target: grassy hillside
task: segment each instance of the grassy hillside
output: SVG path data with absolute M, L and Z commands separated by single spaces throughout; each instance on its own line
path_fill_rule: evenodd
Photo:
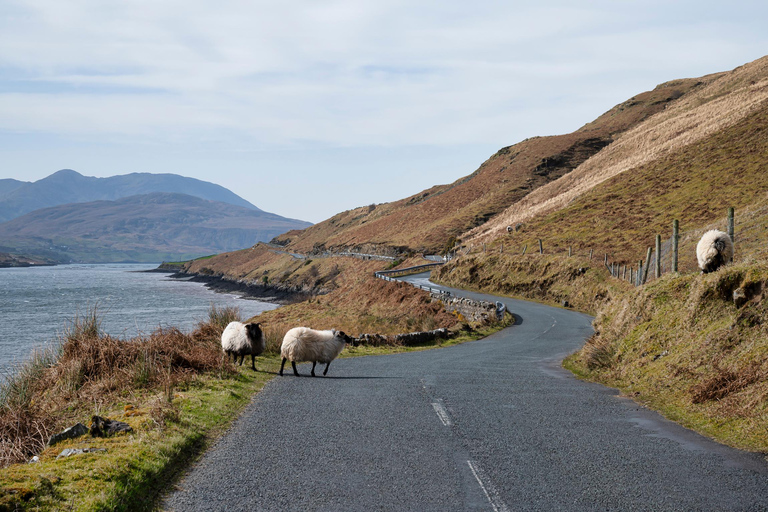
M 554 212 L 531 219 L 524 223 L 521 231 L 503 235 L 496 241 L 518 249 L 527 244 L 531 247 L 541 238 L 547 251 L 565 252 L 569 245 L 583 254 L 591 248 L 599 255 L 609 254 L 611 261 L 633 264 L 645 256 L 646 247 L 653 245 L 655 234 L 661 234 L 665 240 L 671 237 L 672 219 L 679 219 L 682 231 L 713 225 L 725 230 L 724 218 L 728 207 L 737 208 L 737 233 L 742 230 L 742 214 L 768 204 L 768 102 L 764 102 L 759 108 L 736 124 L 663 157 L 615 176 L 581 195 L 565 207 Z M 693 269 L 696 262 L 692 252 L 682 251 L 681 269 Z
M 566 208 L 600 184 L 623 173 L 635 174 L 638 170 L 650 166 L 672 169 L 675 173 L 685 169 L 688 155 L 680 154 L 697 143 L 729 129 L 763 108 L 768 98 L 768 56 L 729 72 L 706 76 L 696 80 L 690 92 L 670 102 L 665 109 L 618 136 L 614 142 L 566 176 L 533 192 L 484 225 L 462 236 L 463 240 L 476 243 L 489 241 L 502 235 L 506 228 Z M 631 196 L 627 203 L 639 195 L 631 189 L 620 188 L 620 194 L 607 199 L 621 209 L 621 196 L 625 193 Z M 719 146 L 715 140 L 712 155 L 716 155 L 732 142 L 740 142 L 731 134 Z M 748 133 L 762 122 L 759 118 L 742 130 Z M 657 89 L 675 88 L 678 80 L 661 85 Z M 665 186 L 677 186 L 675 181 L 666 181 Z M 687 198 L 683 196 L 682 207 L 686 206 Z M 669 157 L 672 161 L 664 163 Z
M 354 248 L 364 251 L 393 254 L 407 250 L 432 253 L 451 245 L 450 240 L 470 229 L 481 225 L 533 191 L 566 175 L 613 141 L 617 136 L 653 115 L 664 110 L 671 102 L 702 86 L 701 80 L 681 80 L 639 95 L 614 109 L 574 133 L 559 136 L 535 137 L 502 149 L 492 156 L 473 173 L 450 184 L 437 186 L 396 202 L 367 206 L 344 212 L 305 230 L 291 232 L 278 237 L 276 241 L 296 250 L 305 252 Z
M 566 365 L 580 375 L 620 388 L 625 394 L 662 412 L 670 419 L 739 448 L 768 453 L 768 331 L 765 323 L 768 313 L 763 293 L 768 287 L 768 264 L 733 266 L 705 276 L 697 274 L 669 275 L 615 301 L 602 310 L 595 322 L 597 333 L 578 354 L 569 359 Z

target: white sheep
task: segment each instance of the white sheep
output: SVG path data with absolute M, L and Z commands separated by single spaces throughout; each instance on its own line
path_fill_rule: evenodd
M 246 324 L 236 321 L 229 323 L 223 332 L 221 339 L 222 348 L 228 356 L 233 356 L 235 364 L 239 355 L 241 367 L 245 356 L 250 354 L 252 358 L 252 368 L 256 371 L 255 362 L 255 357 L 261 354 L 265 348 L 265 340 L 259 323 L 248 323 Z
M 336 358 L 343 349 L 346 343 L 352 343 L 352 338 L 340 331 L 334 329 L 321 331 L 315 330 L 305 327 L 291 328 L 285 335 L 281 347 L 282 362 L 279 374 L 283 376 L 283 369 L 287 360 L 290 360 L 295 375 L 299 376 L 296 366 L 296 362 L 309 361 L 313 362 L 311 374 L 314 378 L 316 362 L 327 363 L 322 375 L 326 375 L 331 361 Z
M 703 273 L 707 273 L 715 271 L 721 266 L 733 261 L 734 250 L 732 240 L 728 234 L 718 230 L 710 230 L 705 233 L 697 244 L 696 253 L 699 267 Z

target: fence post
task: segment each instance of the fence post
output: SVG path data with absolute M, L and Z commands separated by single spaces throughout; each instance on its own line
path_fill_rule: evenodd
M 523 255 L 525 255 L 527 248 L 527 244 L 526 244 L 523 249 L 522 254 Z
M 625 264 L 623 267 L 622 280 L 626 280 L 627 268 Z
M 572 248 L 573 247 L 569 246 L 568 251 L 568 257 L 570 258 L 572 255 Z
M 648 247 L 647 252 L 645 265 L 641 284 L 645 284 L 647 282 L 647 278 L 651 262 L 651 255 L 652 251 L 651 247 Z
M 657 233 L 655 243 L 656 256 L 655 261 L 655 277 L 656 279 L 660 278 L 661 274 L 661 235 Z
M 483 243 L 483 253 L 487 252 L 486 251 L 486 243 Z
M 635 286 L 640 286 L 641 282 L 642 270 L 643 261 L 641 260 L 639 261 L 638 270 L 636 276 L 636 282 Z
M 503 246 L 504 248 L 503 241 L 500 246 L 500 254 L 503 254 Z
M 604 259 L 604 264 L 608 265 L 607 264 L 608 260 L 608 256 L 606 253 Z
M 672 272 L 677 273 L 678 271 L 678 259 L 679 237 L 679 222 L 676 218 L 673 222 L 673 228 L 672 243 L 673 247 L 672 256 Z
M 590 248 L 589 258 L 590 260 L 591 261 L 593 257 L 593 248 Z
M 734 215 L 735 211 L 733 207 L 728 208 L 727 232 L 733 242 L 735 242 L 734 223 Z
M 543 248 L 542 239 L 538 239 L 539 248 L 540 254 L 543 254 Z

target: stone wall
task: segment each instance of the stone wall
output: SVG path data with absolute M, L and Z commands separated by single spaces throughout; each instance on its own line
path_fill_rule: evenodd
M 433 300 L 440 300 L 444 305 L 446 310 L 451 313 L 458 312 L 470 322 L 487 323 L 501 319 L 497 312 L 499 303 L 494 303 L 466 298 L 460 297 L 456 297 L 446 293 L 438 291 L 434 291 L 429 294 Z M 502 316 L 505 309 L 501 309 Z

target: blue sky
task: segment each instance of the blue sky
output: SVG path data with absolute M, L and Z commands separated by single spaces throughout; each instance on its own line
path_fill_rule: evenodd
M 471 173 L 496 150 L 529 137 L 571 132 L 621 102 L 664 81 L 728 70 L 768 54 L 768 6 L 765 2 L 649 1 L 425 1 L 371 0 L 333 1 L 73 0 L 3 1 L 0 5 L 0 177 L 34 181 L 65 167 L 89 176 L 108 176 L 133 172 L 174 173 L 214 182 L 231 189 L 264 210 L 315 222 L 356 206 L 395 200 Z

